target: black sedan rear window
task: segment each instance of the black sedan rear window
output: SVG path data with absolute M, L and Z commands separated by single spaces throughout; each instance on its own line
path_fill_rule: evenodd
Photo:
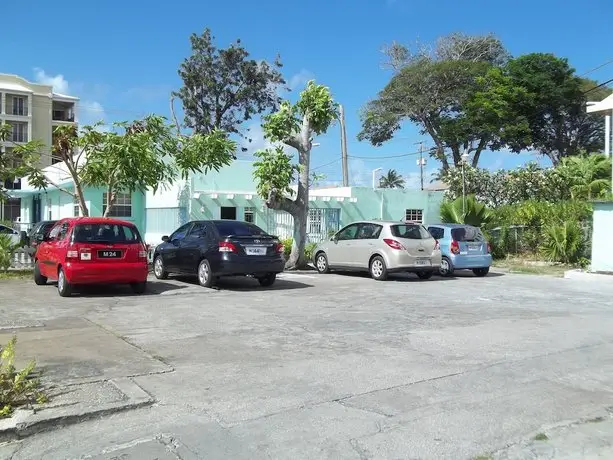
M 226 237 L 231 235 L 234 236 L 268 236 L 266 232 L 257 226 L 249 223 L 238 221 L 229 220 L 225 221 L 215 221 L 214 223 L 221 237 Z
M 418 240 L 431 238 L 430 234 L 423 226 L 415 224 L 401 224 L 399 225 L 391 225 L 391 231 L 392 235 L 399 238 L 414 239 Z
M 92 223 L 90 224 L 77 224 L 74 229 L 73 234 L 73 241 L 76 243 L 85 243 L 132 244 L 142 242 L 137 229 L 135 227 L 121 224 L 107 223 Z

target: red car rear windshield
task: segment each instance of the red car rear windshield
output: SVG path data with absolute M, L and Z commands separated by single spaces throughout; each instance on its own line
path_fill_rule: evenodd
M 122 224 L 110 223 L 89 223 L 85 224 L 77 224 L 74 229 L 73 234 L 73 242 L 78 243 L 86 243 L 129 244 L 140 243 L 141 239 L 137 229 L 135 227 Z
M 391 225 L 391 232 L 393 236 L 399 238 L 414 239 L 418 240 L 431 238 L 431 236 L 427 230 L 423 226 L 416 224 L 402 224 L 398 225 Z

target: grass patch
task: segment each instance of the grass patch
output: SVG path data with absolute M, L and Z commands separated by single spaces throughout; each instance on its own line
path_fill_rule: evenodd
M 36 364 L 34 360 L 30 361 L 26 367 L 20 370 L 15 367 L 15 349 L 17 341 L 15 336 L 4 346 L 0 346 L 0 419 L 11 416 L 13 412 L 17 407 L 24 406 L 31 407 L 35 404 L 44 404 L 47 400 L 47 396 L 41 388 L 40 380 L 36 376 Z
M 549 439 L 547 435 L 544 433 L 538 433 L 538 434 L 534 436 L 533 440 L 538 441 L 546 441 Z
M 481 455 L 474 457 L 474 459 L 472 460 L 493 460 L 493 457 L 490 455 Z
M 33 269 L 24 269 L 22 270 L 10 270 L 6 272 L 0 272 L 0 280 L 10 280 L 15 279 L 17 280 L 32 279 L 33 275 Z
M 566 271 L 572 268 L 568 266 L 559 264 L 553 265 L 538 264 L 522 259 L 505 259 L 501 260 L 497 260 L 493 262 L 493 267 L 502 268 L 506 270 L 510 273 L 541 275 L 559 277 L 563 277 Z

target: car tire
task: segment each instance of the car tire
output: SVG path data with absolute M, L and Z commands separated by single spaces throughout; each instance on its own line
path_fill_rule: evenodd
M 326 254 L 323 252 L 321 252 L 316 255 L 315 262 L 315 266 L 319 274 L 326 274 L 330 272 L 328 261 Z
M 421 280 L 426 280 L 430 279 L 433 275 L 433 273 L 432 271 L 428 271 L 426 272 L 418 272 L 417 275 Z
M 258 280 L 259 282 L 262 287 L 269 287 L 273 285 L 275 283 L 276 279 L 276 273 L 270 273 L 262 277 L 259 277 Z
M 443 256 L 441 261 L 441 265 L 439 269 L 439 275 L 443 277 L 450 277 L 452 276 L 454 272 L 454 268 L 452 263 L 451 262 L 448 257 Z
M 132 290 L 135 294 L 143 294 L 146 292 L 147 286 L 147 282 L 145 281 L 141 282 L 131 283 L 130 286 Z
M 472 270 L 475 276 L 480 277 L 486 277 L 489 272 L 489 267 L 486 267 L 482 268 L 477 268 Z
M 70 297 L 72 294 L 72 287 L 66 278 L 63 268 L 60 268 L 58 272 L 58 292 L 61 297 Z
M 211 268 L 209 261 L 207 259 L 203 259 L 200 263 L 198 267 L 197 277 L 200 285 L 207 288 L 211 288 L 213 285 L 216 278 L 213 274 Z
M 369 266 L 369 270 L 371 277 L 375 280 L 380 281 L 384 281 L 388 278 L 388 273 L 386 265 L 384 259 L 380 256 L 375 256 L 371 261 Z
M 40 267 L 38 261 L 35 262 L 34 271 L 34 281 L 36 285 L 46 285 L 47 283 L 47 277 L 43 276 L 40 271 Z
M 167 279 L 168 277 L 168 273 L 165 269 L 163 259 L 161 255 L 157 255 L 154 260 L 153 267 L 154 276 L 158 279 L 163 280 Z

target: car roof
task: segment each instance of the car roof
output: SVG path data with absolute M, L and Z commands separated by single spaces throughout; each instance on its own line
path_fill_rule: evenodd
M 361 220 L 357 221 L 354 221 L 347 225 L 356 224 L 366 224 L 387 225 L 422 225 L 422 224 L 418 222 L 407 221 L 401 220 L 403 221 L 381 220 Z
M 71 217 L 69 218 L 60 219 L 58 222 L 73 222 L 76 224 L 99 224 L 104 223 L 108 224 L 110 223 L 114 224 L 118 224 L 130 226 L 135 226 L 135 224 L 131 222 L 119 219 L 106 217 Z
M 466 224 L 444 223 L 436 223 L 434 224 L 429 224 L 429 226 L 441 227 L 446 228 L 452 228 L 450 229 L 457 228 L 465 228 L 470 227 L 479 228 L 477 227 L 472 225 Z

